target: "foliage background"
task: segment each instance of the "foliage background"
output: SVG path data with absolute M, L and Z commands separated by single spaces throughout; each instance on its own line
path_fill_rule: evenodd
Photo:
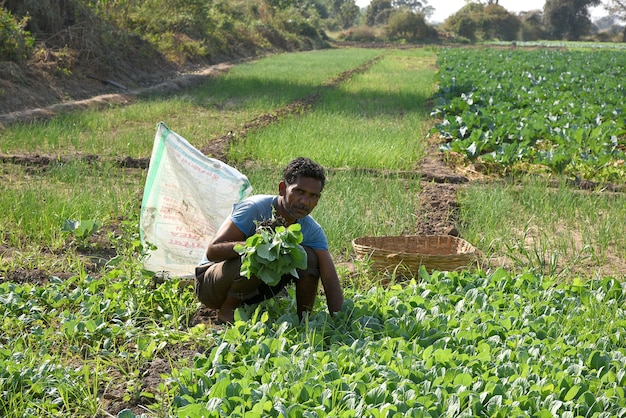
M 547 0 L 543 9 L 515 14 L 494 2 L 470 2 L 441 24 L 429 24 L 427 19 L 435 9 L 426 1 L 404 0 L 373 0 L 365 9 L 360 9 L 354 0 L 117 0 L 3 0 L 0 4 L 0 62 L 35 63 L 51 63 L 55 70 L 66 75 L 79 71 L 92 73 L 104 77 L 113 74 L 119 79 L 133 80 L 133 74 L 137 69 L 147 71 L 141 64 L 158 60 L 170 71 L 183 66 L 212 63 L 279 51 L 307 50 L 328 47 L 331 40 L 411 42 L 471 42 L 493 40 L 511 41 L 518 40 L 529 41 L 541 39 L 624 41 L 623 27 L 616 18 L 623 17 L 626 11 L 618 0 L 609 0 L 606 6 L 615 18 L 598 21 L 596 26 L 591 22 L 588 7 L 600 4 L 600 0 Z

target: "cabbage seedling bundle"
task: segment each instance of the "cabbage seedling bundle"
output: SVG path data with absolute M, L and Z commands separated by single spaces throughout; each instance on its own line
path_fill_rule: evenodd
M 299 279 L 297 269 L 307 269 L 307 253 L 300 244 L 303 239 L 300 224 L 294 223 L 288 227 L 278 226 L 274 228 L 266 227 L 257 227 L 257 233 L 249 237 L 244 244 L 235 245 L 234 250 L 242 256 L 241 275 L 249 279 L 254 276 L 271 286 L 278 284 L 282 276 L 289 274 Z

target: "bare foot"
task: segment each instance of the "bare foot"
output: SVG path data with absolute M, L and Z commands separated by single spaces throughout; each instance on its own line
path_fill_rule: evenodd
M 241 305 L 243 301 L 231 296 L 227 296 L 226 298 L 220 307 L 218 315 L 218 320 L 223 323 L 227 323 L 232 324 L 234 321 L 234 315 L 235 309 Z
M 234 321 L 234 310 L 228 312 L 224 312 L 221 308 L 218 314 L 218 324 L 232 324 Z

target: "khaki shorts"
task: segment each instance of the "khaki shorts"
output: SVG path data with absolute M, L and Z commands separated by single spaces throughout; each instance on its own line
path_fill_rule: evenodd
M 295 276 L 287 275 L 283 276 L 278 284 L 271 287 L 255 277 L 249 279 L 240 275 L 241 259 L 236 258 L 216 263 L 211 263 L 196 267 L 195 293 L 199 301 L 209 308 L 219 309 L 227 296 L 229 295 L 241 300 L 246 304 L 254 304 L 275 296 L 288 284 L 296 280 Z M 316 253 L 309 247 L 304 247 L 307 254 L 307 270 L 297 270 L 300 277 L 313 276 L 319 278 L 319 267 Z

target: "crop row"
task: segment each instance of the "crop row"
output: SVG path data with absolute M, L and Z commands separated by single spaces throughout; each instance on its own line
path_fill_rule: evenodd
M 498 50 L 447 49 L 439 54 L 440 80 L 433 116 L 441 118 L 431 132 L 438 132 L 446 142 L 442 148 L 467 155 L 471 159 L 497 163 L 509 168 L 519 162 L 544 165 L 554 172 L 585 178 L 616 181 L 624 176 L 626 155 L 626 87 L 626 53 L 622 51 Z
M 351 295 L 347 309 L 334 319 L 321 315 L 314 316 L 304 325 L 298 325 L 292 316 L 284 316 L 277 321 L 268 321 L 268 312 L 254 311 L 250 323 L 240 322 L 228 330 L 209 355 L 196 357 L 194 368 L 183 370 L 178 378 L 180 393 L 176 398 L 180 413 L 187 416 L 244 416 L 247 410 L 265 416 L 424 416 L 486 416 L 499 417 L 522 416 L 626 416 L 626 399 L 624 395 L 626 357 L 623 306 L 626 295 L 626 285 L 611 279 L 569 284 L 558 284 L 530 274 L 515 276 L 499 270 L 490 275 L 473 275 L 469 273 L 422 273 L 422 282 Z M 270 318 L 284 310 L 279 301 L 268 305 Z
M 170 399 L 179 416 L 313 416 L 481 416 L 626 416 L 626 321 L 624 314 L 626 285 L 612 278 L 582 282 L 560 283 L 527 273 L 514 276 L 500 269 L 490 274 L 462 272 L 422 274 L 420 281 L 362 291 L 348 289 L 345 309 L 331 319 L 318 302 L 316 313 L 301 324 L 294 312 L 292 297 L 269 301 L 237 312 L 243 320 L 211 337 L 210 350 L 195 355 L 192 365 L 176 368 L 164 376 L 159 392 Z M 4 346 L 11 339 L 13 349 L 0 348 L 0 389 L 13 401 L 2 406 L 1 414 L 11 416 L 17 393 L 30 397 L 32 409 L 21 411 L 28 415 L 40 408 L 79 416 L 95 399 L 91 387 L 112 378 L 104 373 L 112 364 L 131 362 L 145 363 L 157 353 L 178 342 L 207 333 L 200 324 L 184 333 L 177 330 L 193 295 L 169 281 L 155 287 L 124 276 L 110 275 L 101 279 L 86 277 L 65 281 L 53 280 L 46 289 L 3 283 L 0 287 L 0 315 L 5 333 L 0 339 Z M 89 360 L 83 366 L 59 365 L 54 359 L 60 352 L 69 358 Z M 131 368 L 123 378 L 130 389 L 137 377 Z M 158 322 L 160 331 L 143 332 L 147 323 Z M 155 396 L 156 388 L 145 388 L 141 396 Z M 127 410 L 123 416 L 135 416 Z

